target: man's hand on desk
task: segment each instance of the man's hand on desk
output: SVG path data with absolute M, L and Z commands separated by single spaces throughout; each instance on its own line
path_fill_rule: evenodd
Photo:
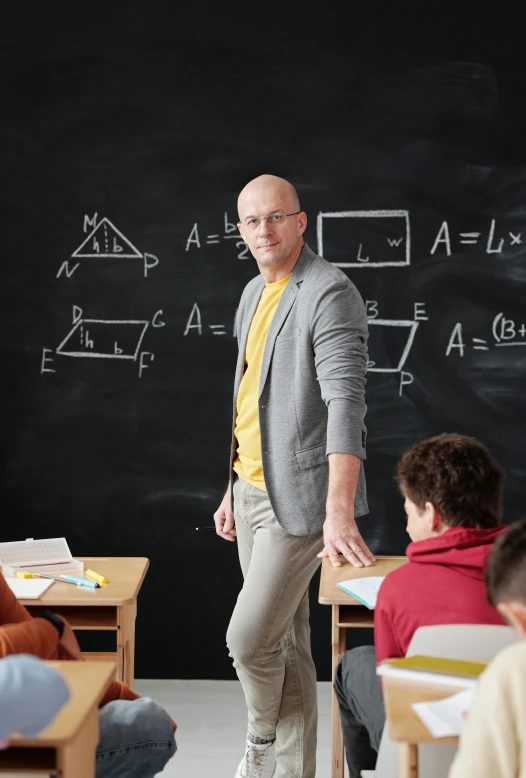
M 324 548 L 318 557 L 328 557 L 334 566 L 342 566 L 337 554 L 341 554 L 355 567 L 371 566 L 375 562 L 375 558 L 362 538 L 353 516 L 330 512 L 327 516 L 323 526 Z

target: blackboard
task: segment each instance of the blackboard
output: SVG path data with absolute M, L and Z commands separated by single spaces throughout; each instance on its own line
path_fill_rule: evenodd
M 523 514 L 526 495 L 526 413 L 525 118 L 520 67 L 509 56 L 509 42 L 473 25 L 468 43 L 447 45 L 447 21 L 432 29 L 420 19 L 405 23 L 403 46 L 388 34 L 396 9 L 379 21 L 348 9 L 308 18 L 282 6 L 253 14 L 225 8 L 210 15 L 161 3 L 64 8 L 54 16 L 35 3 L 31 13 L 14 8 L 3 34 L 1 165 L 2 282 L 1 286 L 2 540 L 65 536 L 74 555 L 146 555 L 152 562 L 138 605 L 137 677 L 234 678 L 225 645 L 226 626 L 241 582 L 235 547 L 193 528 L 210 523 L 226 486 L 231 418 L 231 393 L 236 351 L 232 322 L 241 290 L 258 270 L 236 234 L 236 198 L 244 183 L 266 171 L 292 180 L 309 218 L 306 241 L 348 272 L 367 303 L 370 320 L 370 368 L 367 390 L 369 516 L 360 521 L 364 536 L 376 553 L 403 553 L 406 543 L 402 504 L 392 481 L 396 460 L 414 441 L 445 430 L 473 434 L 485 442 L 507 470 L 505 514 L 510 522 Z M 312 599 L 313 646 L 320 679 L 329 679 L 329 612 L 316 603 L 316 579 Z

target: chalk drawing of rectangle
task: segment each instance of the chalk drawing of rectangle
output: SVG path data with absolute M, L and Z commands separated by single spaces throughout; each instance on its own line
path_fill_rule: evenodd
M 362 267 L 401 267 L 410 265 L 411 257 L 411 236 L 409 212 L 406 210 L 356 210 L 336 212 L 320 212 L 317 217 L 317 231 L 318 253 L 337 267 Z M 333 225 L 338 233 L 338 243 L 345 241 L 350 244 L 348 248 L 336 249 L 340 253 L 344 252 L 347 257 L 351 251 L 353 257 L 361 256 L 368 259 L 349 261 L 331 257 L 330 245 L 324 230 L 324 222 Z M 396 251 L 397 259 L 388 258 L 379 260 L 369 256 L 368 242 L 376 244 L 373 248 L 378 252 L 391 254 Z M 328 220 L 354 220 L 349 227 L 349 232 L 342 233 L 342 222 L 328 222 Z M 382 235 L 375 232 L 381 226 Z
M 80 319 L 57 348 L 56 353 L 64 356 L 84 358 L 117 359 L 137 360 L 143 339 L 150 321 L 138 320 L 112 320 Z M 88 347 L 89 342 L 93 342 L 93 348 Z
M 419 325 L 419 321 L 403 320 L 368 319 L 369 331 L 369 349 L 370 357 L 367 368 L 367 372 L 390 373 L 398 373 L 402 371 L 409 354 Z M 394 351 L 398 350 L 400 356 L 394 360 L 396 367 L 380 367 L 381 361 L 375 355 L 381 351 L 386 352 L 386 344 L 383 340 L 389 337 L 391 341 L 387 345 Z M 388 328 L 383 331 L 375 328 Z

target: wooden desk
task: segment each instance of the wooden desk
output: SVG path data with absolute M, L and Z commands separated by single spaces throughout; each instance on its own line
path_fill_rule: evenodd
M 65 661 L 47 663 L 61 672 L 70 687 L 71 697 L 69 701 L 45 730 L 35 738 L 24 738 L 20 736 L 13 736 L 8 749 L 0 751 L 0 772 L 11 771 L 37 771 L 52 773 L 62 778 L 95 778 L 95 754 L 99 736 L 98 706 L 112 679 L 115 669 L 115 662 L 83 662 Z
M 84 563 L 86 569 L 91 569 L 107 578 L 108 582 L 97 589 L 80 588 L 64 582 L 56 582 L 37 600 L 19 600 L 35 617 L 43 610 L 51 610 L 65 617 L 71 624 L 74 630 L 108 630 L 116 632 L 116 650 L 112 652 L 90 652 L 85 654 L 87 659 L 106 660 L 110 659 L 116 661 L 116 678 L 132 687 L 134 674 L 135 624 L 137 609 L 137 597 L 149 565 L 149 560 L 145 558 L 80 558 Z
M 399 774 L 400 778 L 418 778 L 418 744 L 431 742 L 443 744 L 454 744 L 458 742 L 458 738 L 434 738 L 411 707 L 412 703 L 444 699 L 461 691 L 461 687 L 418 682 L 386 676 L 382 676 L 382 683 L 387 723 L 392 740 L 400 742 L 400 751 Z
M 368 609 L 338 587 L 336 583 L 353 578 L 368 576 L 384 576 L 407 562 L 407 556 L 377 556 L 375 565 L 368 568 L 355 568 L 342 557 L 342 566 L 339 568 L 332 565 L 328 558 L 324 558 L 322 563 L 319 598 L 320 604 L 332 605 L 332 675 L 333 679 L 340 656 L 346 651 L 346 630 L 352 628 L 373 627 L 374 611 Z M 344 778 L 344 748 L 338 704 L 333 691 L 332 704 L 332 757 L 331 778 Z

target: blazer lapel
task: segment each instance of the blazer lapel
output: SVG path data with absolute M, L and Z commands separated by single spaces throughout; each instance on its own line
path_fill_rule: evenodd
M 241 323 L 241 329 L 240 340 L 238 346 L 238 358 L 237 362 L 234 386 L 234 397 L 236 402 L 240 383 L 244 372 L 245 355 L 247 339 L 251 323 L 261 297 L 264 286 L 263 278 L 261 276 L 259 285 L 255 287 L 253 297 L 247 304 L 246 312 L 243 320 Z
M 260 377 L 259 398 L 261 395 L 267 378 L 276 339 L 295 301 L 305 274 L 315 255 L 305 243 L 297 262 L 292 271 L 291 276 L 282 294 L 270 326 L 265 345 Z

